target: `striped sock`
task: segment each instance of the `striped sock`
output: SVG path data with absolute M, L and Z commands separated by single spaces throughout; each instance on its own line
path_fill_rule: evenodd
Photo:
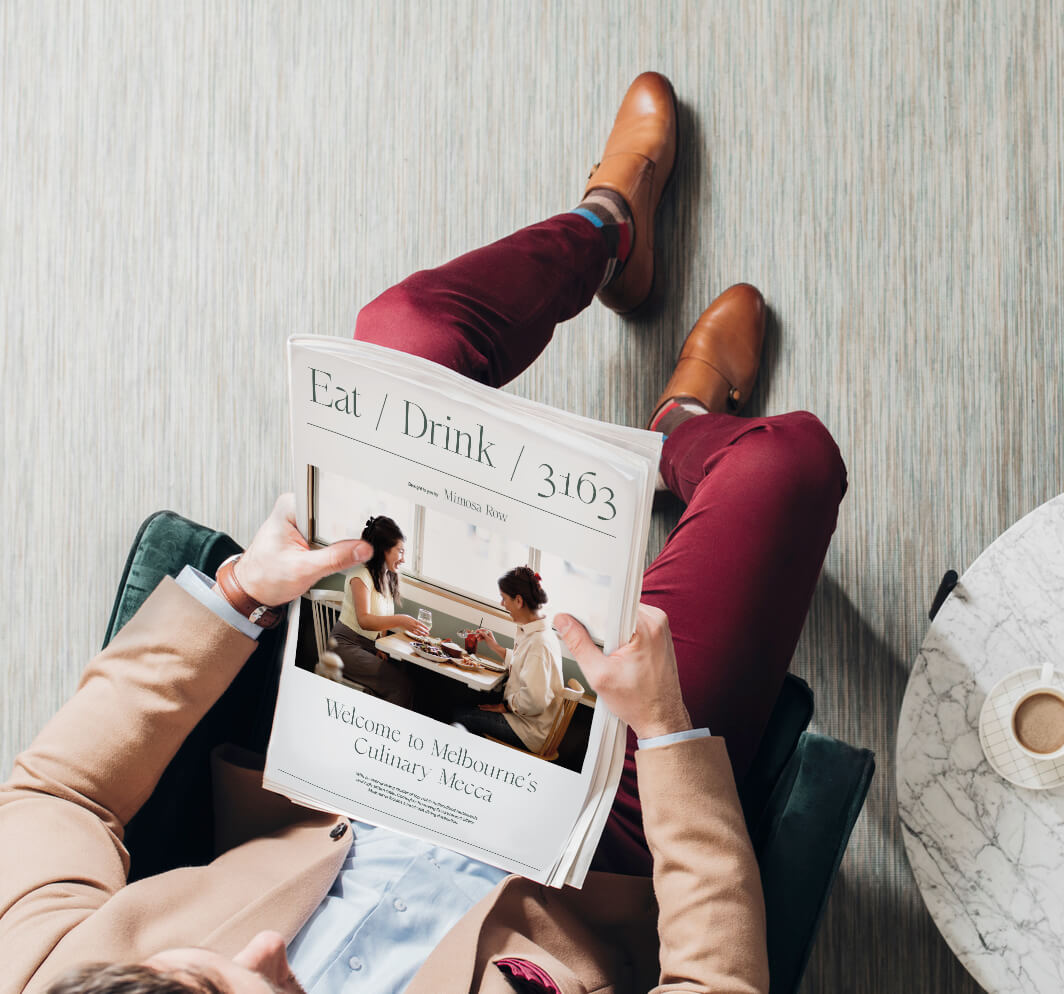
M 649 430 L 662 432 L 667 436 L 673 432 L 682 423 L 692 417 L 707 413 L 707 408 L 693 398 L 684 398 L 677 400 L 669 400 L 657 413 L 649 426 Z
M 632 248 L 634 229 L 632 214 L 624 198 L 613 191 L 605 188 L 594 188 L 589 190 L 579 205 L 570 212 L 583 217 L 600 229 L 607 240 L 610 256 L 601 284 L 600 289 L 611 281 L 623 268 Z
M 657 412 L 648 427 L 649 430 L 662 432 L 667 437 L 688 419 L 702 414 L 709 413 L 707 408 L 693 398 L 684 397 L 678 400 L 670 400 Z M 665 491 L 669 489 L 660 472 L 656 475 L 655 491 Z

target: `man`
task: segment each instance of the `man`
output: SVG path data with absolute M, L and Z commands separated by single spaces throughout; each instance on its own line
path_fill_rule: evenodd
M 626 768 L 595 865 L 582 890 L 553 891 L 517 877 L 494 879 L 489 867 L 293 805 L 261 790 L 248 761 L 220 765 L 215 778 L 217 859 L 128 884 L 122 828 L 150 795 L 168 761 L 255 648 L 254 607 L 283 604 L 322 577 L 366 558 L 364 543 L 349 541 L 311 552 L 294 527 L 291 498 L 282 498 L 245 553 L 213 586 L 190 573 L 161 585 L 88 670 L 77 693 L 25 752 L 0 794 L 0 954 L 10 989 L 86 994 L 209 991 L 252 992 L 357 989 L 398 992 L 646 990 L 754 992 L 768 988 L 763 909 L 758 873 L 734 787 L 752 758 L 798 637 L 845 489 L 845 472 L 835 444 L 811 414 L 740 420 L 757 373 L 764 325 L 764 301 L 751 286 L 727 290 L 698 320 L 649 423 L 666 434 L 662 481 L 689 505 L 661 554 L 646 573 L 636 634 L 630 643 L 605 659 L 576 620 L 561 614 L 553 622 L 601 700 L 631 726 Z M 582 201 L 575 209 L 401 283 L 362 310 L 355 336 L 425 356 L 487 383 L 503 384 L 534 360 L 560 323 L 589 304 L 595 293 L 622 314 L 641 305 L 653 287 L 653 220 L 675 159 L 676 103 L 668 80 L 649 72 L 632 83 Z M 419 896 L 416 906 L 399 894 L 403 885 Z

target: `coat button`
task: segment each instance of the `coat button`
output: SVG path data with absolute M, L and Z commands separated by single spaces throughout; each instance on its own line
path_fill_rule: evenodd
M 335 840 L 341 838 L 346 832 L 348 828 L 348 823 L 345 821 L 339 823 L 333 827 L 329 834 L 331 839 Z
M 393 908 L 398 912 L 404 912 L 407 910 L 407 906 L 405 902 L 398 898 L 393 901 Z
M 362 960 L 357 957 L 351 957 L 349 960 L 349 965 L 352 971 L 360 971 L 363 966 Z

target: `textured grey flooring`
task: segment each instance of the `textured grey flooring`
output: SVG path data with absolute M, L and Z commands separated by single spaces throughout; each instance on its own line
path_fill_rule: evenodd
M 944 568 L 965 565 L 1008 524 L 1062 489 L 1062 163 L 1064 27 L 1052 2 L 840 5 L 819 0 L 648 3 L 203 3 L 77 4 L 0 0 L 0 310 L 4 412 L 0 602 L 6 639 L 0 682 L 5 708 L 0 748 L 2 768 L 75 686 L 80 666 L 99 644 L 126 550 L 142 518 L 163 506 L 224 528 L 245 542 L 288 479 L 283 342 L 289 333 L 349 334 L 358 306 L 400 277 L 573 204 L 629 80 L 645 67 L 668 73 L 682 101 L 683 150 L 663 222 L 665 305 L 638 321 L 623 321 L 597 305 L 569 324 L 515 390 L 584 414 L 640 424 L 691 322 L 716 292 L 741 279 L 763 287 L 775 316 L 754 413 L 810 408 L 832 428 L 849 463 L 851 487 L 794 667 L 817 691 L 816 728 L 877 751 L 880 770 L 843 867 L 802 989 L 811 992 L 974 991 L 926 915 L 907 866 L 896 821 L 893 781 L 894 727 L 908 671 L 926 627 L 926 609 Z M 660 545 L 668 522 L 662 514 L 651 540 Z

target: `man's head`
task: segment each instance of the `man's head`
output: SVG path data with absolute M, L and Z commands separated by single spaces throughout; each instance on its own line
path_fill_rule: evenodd
M 97 964 L 76 968 L 53 983 L 46 994 L 306 994 L 288 965 L 283 937 L 275 932 L 260 932 L 232 959 L 211 951 L 194 947 L 169 950 L 156 954 L 141 964 Z

